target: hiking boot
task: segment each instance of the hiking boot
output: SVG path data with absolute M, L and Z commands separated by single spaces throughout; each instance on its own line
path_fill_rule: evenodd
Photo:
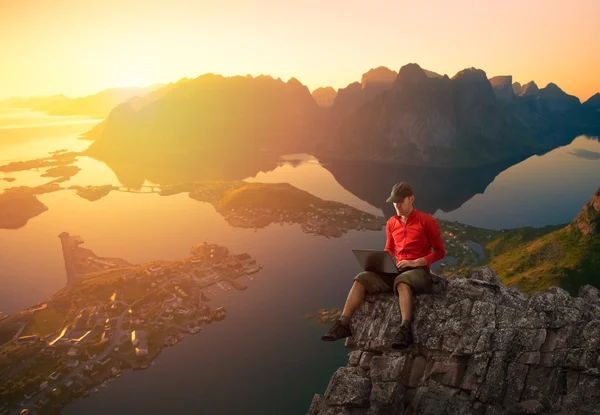
M 326 334 L 321 337 L 321 340 L 326 341 L 334 341 L 339 339 L 348 337 L 352 335 L 351 329 L 349 325 L 345 325 L 338 319 L 329 330 Z
M 403 349 L 408 347 L 413 341 L 411 328 L 409 324 L 405 325 L 402 325 L 392 343 L 391 347 L 394 349 Z

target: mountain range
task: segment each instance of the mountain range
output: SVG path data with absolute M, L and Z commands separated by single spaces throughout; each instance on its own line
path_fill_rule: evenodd
M 552 83 L 541 89 L 533 82 L 522 86 L 507 76 L 488 78 L 483 70 L 472 68 L 461 71 L 451 78 L 422 69 L 416 64 L 407 64 L 397 72 L 384 67 L 372 69 L 363 75 L 361 81 L 353 83 L 333 94 L 331 89 L 315 90 L 313 94 L 294 77 L 287 82 L 267 76 L 240 76 L 226 77 L 210 74 L 168 85 L 142 97 L 134 97 L 115 107 L 106 119 L 85 136 L 93 142 L 87 153 L 99 159 L 130 158 L 148 160 L 173 156 L 205 157 L 222 153 L 267 151 L 277 155 L 294 152 L 304 152 L 323 158 L 443 167 L 468 167 L 481 166 L 511 158 L 540 154 L 567 143 L 579 134 L 598 135 L 600 131 L 600 95 L 595 95 L 583 104 Z
M 3 107 L 26 108 L 44 112 L 51 115 L 85 115 L 93 117 L 103 118 L 107 116 L 114 107 L 123 102 L 131 99 L 132 103 L 135 102 L 135 97 L 151 95 L 156 91 L 166 90 L 164 85 L 154 85 L 154 86 L 143 88 L 132 87 L 128 88 L 113 88 L 104 90 L 96 94 L 83 97 L 71 98 L 64 95 L 43 96 L 26 98 L 11 98 L 0 102 Z

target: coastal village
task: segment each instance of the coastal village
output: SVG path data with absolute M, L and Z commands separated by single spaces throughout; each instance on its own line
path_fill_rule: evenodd
M 193 247 L 189 259 L 173 262 L 154 262 L 133 266 L 122 260 L 96 257 L 90 250 L 79 247 L 84 239 L 64 233 L 60 234 L 68 277 L 68 285 L 46 302 L 16 315 L 0 317 L 0 325 L 10 324 L 10 319 L 23 324 L 11 339 L 0 346 L 0 415 L 55 412 L 74 399 L 98 392 L 127 369 L 147 369 L 164 348 L 174 346 L 188 335 L 194 335 L 202 331 L 205 325 L 224 320 L 227 311 L 221 306 L 212 307 L 207 304 L 214 295 L 211 290 L 216 288 L 226 291 L 233 289 L 244 290 L 247 286 L 236 279 L 244 275 L 250 280 L 263 267 L 246 253 L 234 255 L 227 248 L 204 242 Z M 36 330 L 39 319 L 55 330 Z
M 319 235 L 328 238 L 340 237 L 350 230 L 381 230 L 385 225 L 385 220 L 381 217 L 358 211 L 350 207 L 342 207 L 335 209 L 322 208 L 310 205 L 311 211 L 301 212 L 294 212 L 277 209 L 261 208 L 245 208 L 233 210 L 222 213 L 229 224 L 233 226 L 257 229 L 274 223 L 279 225 L 299 223 L 303 232 L 312 235 Z

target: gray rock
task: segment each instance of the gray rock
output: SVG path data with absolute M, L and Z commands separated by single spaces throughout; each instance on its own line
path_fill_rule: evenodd
M 484 266 L 472 271 L 467 277 L 469 279 L 477 280 L 489 283 L 499 287 L 504 285 L 490 266 Z
M 397 409 L 402 406 L 403 394 L 405 390 L 404 386 L 397 382 L 374 382 L 371 391 L 370 400 L 371 406 L 374 406 L 381 410 L 386 409 L 392 410 L 393 409 Z
M 522 310 L 526 308 L 529 299 L 528 295 L 520 291 L 517 287 L 513 286 L 507 287 L 503 285 L 500 289 L 500 305 L 519 310 Z
M 595 320 L 587 323 L 584 328 L 582 334 L 585 341 L 582 346 L 586 348 L 593 349 L 597 349 L 600 344 L 600 320 Z
M 360 368 L 366 369 L 370 368 L 370 363 L 373 357 L 377 355 L 376 353 L 370 352 L 363 352 L 360 359 L 359 364 Z
M 526 414 L 541 414 L 544 409 L 544 405 L 538 401 L 534 400 L 529 400 L 519 403 L 517 406 L 519 413 Z
M 358 366 L 361 356 L 363 352 L 359 350 L 354 350 L 349 353 L 349 357 L 348 364 L 350 366 Z
M 525 385 L 525 382 L 529 368 L 526 364 L 516 363 L 509 363 L 507 371 L 507 378 L 509 380 L 504 398 L 504 402 L 505 406 L 510 407 L 514 403 L 519 401 Z
M 593 305 L 600 306 L 600 290 L 597 288 L 590 285 L 586 285 L 581 287 L 579 291 L 579 297 L 588 303 Z
M 555 308 L 555 304 L 554 297 L 553 293 L 549 292 L 534 292 L 531 296 L 528 304 L 528 308 L 538 311 L 548 312 L 552 312 Z
M 379 382 L 398 381 L 406 363 L 407 357 L 406 355 L 395 356 L 391 356 L 376 356 L 371 359 L 370 366 L 370 374 L 373 381 Z
M 315 394 L 311 403 L 308 413 L 308 415 L 319 415 L 323 407 L 323 399 L 319 394 Z
M 459 390 L 442 386 L 443 385 L 433 384 L 430 386 L 419 388 L 415 397 L 411 405 L 414 409 L 415 413 L 426 415 L 440 415 L 446 413 L 451 400 L 454 396 L 458 394 Z
M 596 314 L 600 307 L 600 291 L 592 287 L 582 287 L 581 296 L 574 298 L 558 286 L 527 296 L 514 287 L 505 287 L 488 266 L 472 271 L 466 278 L 454 277 L 448 280 L 435 276 L 432 294 L 416 296 L 412 326 L 414 344 L 402 351 L 392 350 L 390 346 L 401 321 L 397 297 L 391 294 L 367 294 L 365 301 L 353 317 L 353 336 L 345 341 L 349 351 L 348 367 L 340 368 L 333 376 L 323 397 L 315 394 L 309 410 L 309 415 L 336 414 L 459 414 L 504 415 L 516 413 L 590 413 L 585 408 L 600 404 L 600 317 Z
M 342 367 L 337 370 L 330 382 L 325 393 L 325 403 L 329 406 L 368 407 L 371 390 L 371 380 L 356 368 L 348 368 Z

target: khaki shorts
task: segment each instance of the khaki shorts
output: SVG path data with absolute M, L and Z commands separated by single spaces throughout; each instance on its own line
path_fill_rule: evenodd
M 364 271 L 359 274 L 353 279 L 365 286 L 366 291 L 370 293 L 393 292 L 397 297 L 398 293 L 396 287 L 398 283 L 402 282 L 407 284 L 415 295 L 429 293 L 431 292 L 432 282 L 431 274 L 424 268 L 414 268 L 397 274 L 377 273 L 368 271 Z

